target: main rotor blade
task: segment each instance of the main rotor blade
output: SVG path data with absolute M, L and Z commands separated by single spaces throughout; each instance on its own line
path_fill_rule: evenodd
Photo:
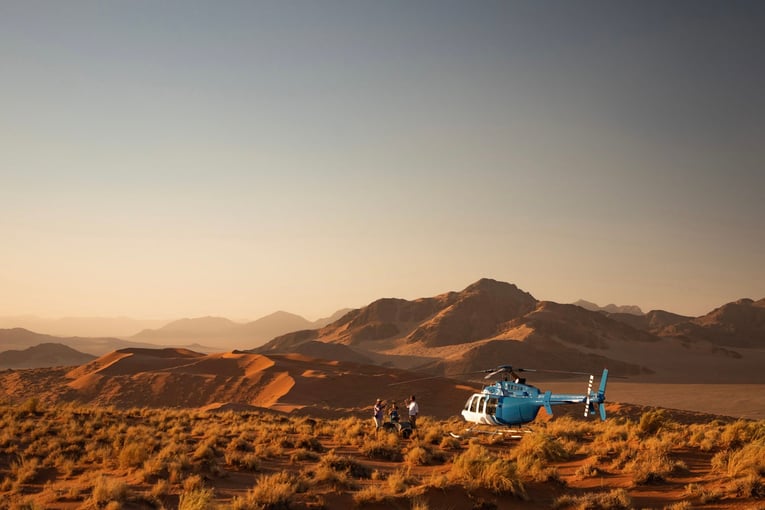
M 562 370 L 544 369 L 537 369 L 535 370 L 525 370 L 527 371 L 531 371 L 545 373 L 559 373 L 563 374 L 582 375 L 588 375 L 589 377 L 590 373 L 589 372 L 567 371 Z
M 417 382 L 427 380 L 439 378 L 448 379 L 453 379 L 461 376 L 479 373 L 483 373 L 486 371 L 479 371 L 475 372 L 470 372 L 462 373 L 447 375 L 437 375 L 420 378 L 401 381 L 389 384 L 389 386 L 399 385 L 404 384 Z
M 495 370 L 491 372 L 484 376 L 484 379 L 489 379 L 500 373 L 505 372 L 505 369 L 503 368 L 501 369 Z
M 428 376 L 430 377 L 426 377 L 415 379 L 391 383 L 387 386 L 392 386 L 411 383 L 417 382 L 434 379 L 439 378 L 443 378 L 443 376 Z

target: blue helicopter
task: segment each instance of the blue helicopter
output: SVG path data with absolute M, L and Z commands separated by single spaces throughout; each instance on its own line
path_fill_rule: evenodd
M 608 370 L 604 368 L 597 393 L 593 391 L 594 376 L 590 374 L 587 394 L 554 394 L 550 391 L 543 392 L 536 387 L 529 384 L 515 372 L 551 372 L 588 375 L 582 372 L 570 372 L 514 368 L 509 365 L 503 365 L 494 369 L 481 371 L 488 374 L 484 378 L 489 379 L 502 374 L 508 374 L 493 384 L 484 387 L 482 391 L 469 397 L 461 414 L 467 422 L 496 426 L 517 427 L 535 420 L 540 408 L 544 407 L 549 416 L 553 414 L 552 406 L 563 404 L 585 404 L 584 417 L 594 414 L 597 405 L 601 419 L 606 420 L 605 393 L 608 375 Z

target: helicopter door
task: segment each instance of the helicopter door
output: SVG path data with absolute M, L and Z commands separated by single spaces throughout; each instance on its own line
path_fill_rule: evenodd
M 498 400 L 496 397 L 489 397 L 486 403 L 485 411 L 485 415 L 486 414 L 490 416 L 495 416 L 497 408 Z
M 470 407 L 470 409 L 469 409 L 471 413 L 476 413 L 479 399 L 480 399 L 478 395 L 474 395 L 471 402 Z

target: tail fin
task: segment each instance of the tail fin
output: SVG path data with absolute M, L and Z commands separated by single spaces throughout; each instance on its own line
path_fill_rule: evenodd
M 597 398 L 599 404 L 599 408 L 601 420 L 605 421 L 606 417 L 605 400 L 605 394 L 607 382 L 608 374 L 608 369 L 604 369 L 601 379 L 600 384 L 598 391 Z

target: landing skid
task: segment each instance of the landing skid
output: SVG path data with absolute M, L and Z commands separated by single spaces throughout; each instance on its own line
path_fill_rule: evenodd
M 521 439 L 524 435 L 532 432 L 532 430 L 528 428 L 514 429 L 486 429 L 475 427 L 466 428 L 462 434 L 456 434 L 452 432 L 449 433 L 451 437 L 458 439 L 473 437 L 477 434 L 498 435 L 510 438 L 511 439 Z

